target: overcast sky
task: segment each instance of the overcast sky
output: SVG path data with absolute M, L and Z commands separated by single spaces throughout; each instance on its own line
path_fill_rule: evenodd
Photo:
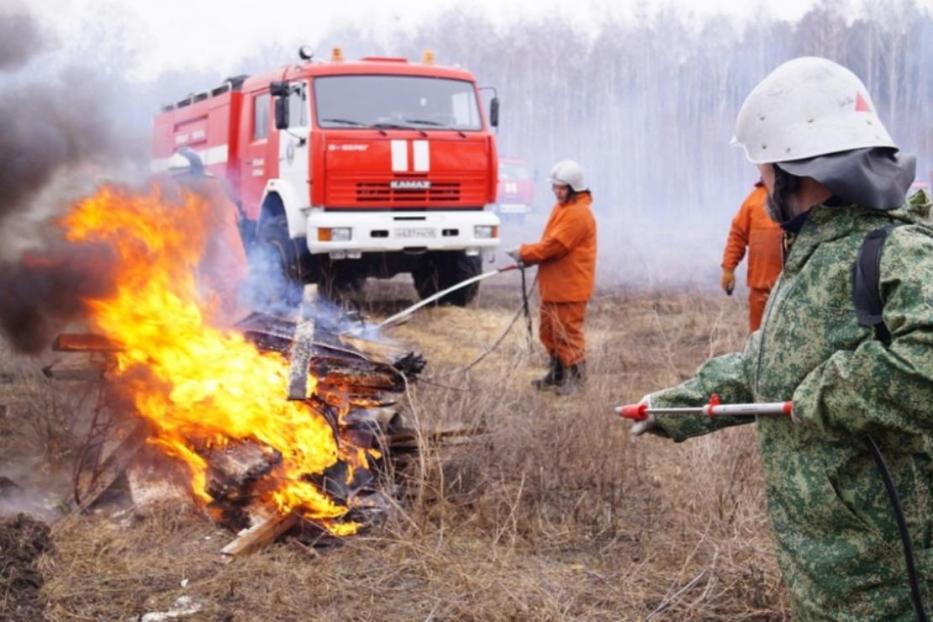
M 501 25 L 545 15 L 562 17 L 579 29 L 595 31 L 610 16 L 621 19 L 638 19 L 638 15 L 651 14 L 670 6 L 698 21 L 723 14 L 739 22 L 767 15 L 786 20 L 796 20 L 813 4 L 813 0 L 662 0 L 347 0 L 343 2 L 328 0 L 292 1 L 284 0 L 143 0 L 33 0 L 28 4 L 60 38 L 65 45 L 77 37 L 114 37 L 135 53 L 133 77 L 142 80 L 154 79 L 163 70 L 211 67 L 222 73 L 234 67 L 237 60 L 271 41 L 280 41 L 289 45 L 303 43 L 317 45 L 330 29 L 349 24 L 366 27 L 376 35 L 393 30 L 410 28 L 440 12 L 455 7 L 469 8 L 483 13 Z M 933 0 L 919 0 L 923 5 L 933 7 Z M 849 0 L 839 0 L 839 8 L 843 10 Z M 438 53 L 443 52 L 443 41 L 437 43 Z

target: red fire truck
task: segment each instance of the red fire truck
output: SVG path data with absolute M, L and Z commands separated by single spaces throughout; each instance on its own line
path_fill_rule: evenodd
M 273 256 L 274 269 L 286 277 L 282 296 L 293 295 L 300 284 L 317 282 L 325 293 L 359 287 L 368 276 L 387 278 L 403 272 L 411 273 L 419 296 L 426 297 L 480 272 L 482 257 L 499 245 L 499 219 L 493 211 L 497 187 L 497 151 L 491 128 L 498 124 L 498 99 L 490 100 L 488 121 L 484 116 L 475 77 L 465 69 L 435 65 L 429 51 L 419 64 L 402 58 L 372 57 L 346 62 L 338 48 L 328 62 L 314 61 L 304 48 L 299 62 L 263 75 L 232 77 L 216 88 L 190 96 L 164 108 L 154 122 L 153 170 L 165 170 L 173 153 L 186 146 L 200 156 L 208 172 L 228 181 L 245 223 L 244 238 L 251 256 Z M 453 293 L 447 301 L 464 305 L 476 295 L 476 287 Z

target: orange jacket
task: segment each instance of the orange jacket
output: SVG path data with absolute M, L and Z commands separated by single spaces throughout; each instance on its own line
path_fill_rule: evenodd
M 763 185 L 757 185 L 745 200 L 732 221 L 722 262 L 723 269 L 734 270 L 743 257 L 748 246 L 747 284 L 749 288 L 769 290 L 776 280 L 782 269 L 782 246 L 783 230 L 768 215 L 766 206 L 767 200 L 767 191 Z
M 540 241 L 533 244 L 523 244 L 520 249 L 521 260 L 527 264 L 539 264 L 538 275 L 541 300 L 547 302 L 581 302 L 589 300 L 593 291 L 596 259 L 596 225 L 591 209 L 592 199 L 589 193 L 581 193 L 570 203 L 563 205 L 558 203 L 553 208 Z

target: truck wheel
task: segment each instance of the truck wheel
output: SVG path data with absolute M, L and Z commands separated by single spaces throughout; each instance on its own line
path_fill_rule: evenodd
M 481 257 L 468 256 L 463 252 L 438 252 L 427 255 L 419 267 L 412 272 L 414 284 L 420 298 L 425 299 L 438 292 L 479 274 L 481 269 Z M 459 306 L 464 306 L 468 304 L 476 297 L 479 287 L 479 283 L 475 283 L 450 293 L 439 300 L 437 304 L 451 304 Z
M 273 308 L 282 305 L 294 307 L 301 303 L 304 281 L 304 272 L 301 260 L 301 245 L 300 240 L 291 239 L 288 234 L 287 221 L 284 215 L 261 219 L 256 235 L 255 249 L 251 256 L 251 266 L 255 276 L 254 283 L 260 304 Z

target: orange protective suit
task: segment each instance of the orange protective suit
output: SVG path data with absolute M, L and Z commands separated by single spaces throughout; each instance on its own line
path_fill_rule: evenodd
M 783 230 L 770 217 L 767 212 L 767 189 L 759 182 L 745 200 L 732 221 L 722 261 L 722 268 L 733 271 L 741 261 L 748 248 L 747 284 L 750 290 L 749 297 L 749 325 L 752 332 L 759 327 L 765 303 L 772 287 L 782 269 L 782 248 Z
M 550 355 L 558 358 L 565 367 L 578 364 L 585 360 L 585 340 L 583 329 L 587 301 L 558 303 L 554 302 L 542 302 L 540 310 L 539 337 L 542 343 Z
M 558 358 L 566 367 L 582 362 L 585 356 L 585 345 L 583 327 L 586 305 L 594 289 L 596 254 L 596 224 L 591 210 L 592 198 L 588 192 L 580 192 L 567 204 L 556 204 L 552 210 L 541 239 L 538 243 L 522 245 L 519 252 L 523 264 L 538 264 L 539 290 L 542 302 L 539 338 L 549 354 Z

